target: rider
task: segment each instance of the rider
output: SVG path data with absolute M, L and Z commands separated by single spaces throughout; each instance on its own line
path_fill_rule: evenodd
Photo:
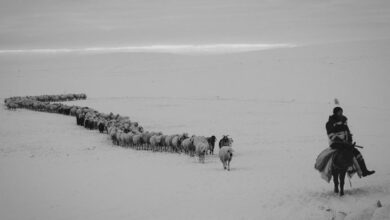
M 333 149 L 351 149 L 354 155 L 357 160 L 362 171 L 362 176 L 364 177 L 375 173 L 375 171 L 369 171 L 366 166 L 365 162 L 360 152 L 354 147 L 356 143 L 352 139 L 352 135 L 347 124 L 347 118 L 343 114 L 343 109 L 340 107 L 335 107 L 333 110 L 333 115 L 329 116 L 329 120 L 326 124 L 326 128 L 329 139 L 330 147 Z

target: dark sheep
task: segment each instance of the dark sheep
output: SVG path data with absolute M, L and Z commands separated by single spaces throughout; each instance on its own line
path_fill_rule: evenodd
M 209 148 L 210 154 L 212 154 L 213 156 L 214 152 L 215 145 L 216 139 L 216 138 L 213 134 L 213 136 L 207 138 L 207 140 L 209 144 Z
M 228 135 L 224 135 L 220 141 L 219 142 L 219 148 L 222 148 L 224 146 L 231 146 L 231 145 L 233 142 L 232 138 L 229 138 Z
M 104 132 L 106 129 L 105 123 L 103 122 L 99 122 L 98 124 L 98 128 L 100 133 L 104 133 Z

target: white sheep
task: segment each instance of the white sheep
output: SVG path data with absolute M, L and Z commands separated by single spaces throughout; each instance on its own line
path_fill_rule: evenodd
M 195 147 L 193 141 L 194 143 L 194 136 L 190 138 L 186 138 L 181 144 L 183 149 L 185 153 L 191 155 L 189 156 L 194 156 L 195 151 Z
M 162 143 L 162 137 L 164 136 L 160 135 L 156 134 L 157 135 L 153 135 L 150 139 L 150 144 L 153 151 L 159 150 L 158 149 L 158 147 L 160 147 Z
M 233 151 L 232 147 L 228 146 L 223 146 L 219 151 L 219 157 L 223 165 L 224 169 L 228 169 L 226 170 L 230 171 L 230 163 L 232 159 L 233 155 Z
M 132 133 L 128 132 L 130 133 L 123 133 L 122 138 L 123 138 L 124 146 L 129 147 L 132 145 L 132 139 L 133 141 Z
M 142 135 L 143 134 L 137 134 L 133 135 L 133 146 L 134 144 L 136 148 L 138 151 L 143 143 L 142 136 Z
M 192 140 L 194 140 L 193 143 L 195 147 L 195 153 L 198 157 L 199 158 L 199 162 L 203 163 L 205 162 L 205 158 L 206 152 L 207 152 L 209 148 L 209 144 L 208 143 L 207 138 L 206 138 L 202 136 L 197 136 Z
M 185 133 L 180 135 L 176 135 L 172 138 L 171 142 L 171 146 L 175 152 L 177 152 L 181 153 L 183 149 L 181 145 L 182 141 L 186 139 L 187 137 L 188 139 L 188 134 Z
M 166 143 L 162 143 L 171 150 L 170 151 L 174 150 L 173 149 L 171 145 L 173 137 L 175 136 L 173 135 L 169 135 L 165 137 L 164 142 Z

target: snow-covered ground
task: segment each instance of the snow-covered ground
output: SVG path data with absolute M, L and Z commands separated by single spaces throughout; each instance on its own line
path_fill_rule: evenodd
M 139 122 L 146 130 L 163 132 L 169 134 L 187 132 L 191 134 L 221 136 L 228 133 L 233 139 L 235 152 L 230 172 L 224 171 L 217 156 L 208 156 L 205 164 L 199 164 L 196 159 L 185 155 L 137 151 L 113 146 L 107 136 L 77 126 L 74 117 L 23 110 L 9 111 L 0 107 L 0 219 L 266 219 L 331 219 L 341 211 L 352 217 L 381 199 L 383 205 L 390 205 L 390 101 L 390 49 L 389 2 L 380 0 L 370 1 L 252 1 L 168 1 L 164 4 L 139 1 L 107 3 L 103 1 L 63 1 L 59 4 L 41 0 L 37 2 L 3 1 L 0 10 L 0 50 L 19 49 L 49 49 L 74 48 L 74 52 L 44 53 L 0 53 L 0 97 L 85 92 L 88 96 L 87 100 L 67 103 L 92 107 L 102 112 L 119 113 Z M 362 151 L 369 168 L 377 170 L 375 175 L 360 179 L 354 176 L 351 188 L 347 180 L 345 196 L 341 198 L 333 193 L 333 186 L 322 180 L 314 167 L 315 158 L 327 145 L 325 123 L 334 106 L 333 102 L 336 97 L 340 100 L 356 142 L 365 147 Z M 184 54 L 132 52 L 80 53 L 80 48 L 165 44 L 186 44 L 247 43 L 292 43 L 297 47 L 224 54 Z
M 193 158 L 183 155 L 134 151 L 113 146 L 107 136 L 78 127 L 73 117 L 25 110 L 9 111 L 1 108 L 0 201 L 1 219 L 235 219 L 329 219 L 334 211 L 353 212 L 381 200 L 385 205 L 390 203 L 390 170 L 388 129 L 390 125 L 389 102 L 379 102 L 388 95 L 385 85 L 389 77 L 384 73 L 389 64 L 377 58 L 385 53 L 371 45 L 361 60 L 341 53 L 325 59 L 325 47 L 288 49 L 240 54 L 201 56 L 141 54 L 142 59 L 133 54 L 81 55 L 75 58 L 71 55 L 2 57 L 2 94 L 29 95 L 75 91 L 91 94 L 90 99 L 68 103 L 92 107 L 102 112 L 112 112 L 130 116 L 132 120 L 139 121 L 146 130 L 161 131 L 167 134 L 186 132 L 199 135 L 218 135 L 229 134 L 234 140 L 235 155 L 233 159 L 231 172 L 225 172 L 216 156 L 209 156 L 205 164 L 200 164 Z M 347 182 L 345 197 L 340 198 L 332 192 L 332 185 L 323 181 L 313 167 L 316 156 L 327 144 L 324 125 L 333 107 L 333 98 L 338 96 L 350 121 L 350 126 L 358 143 L 366 147 L 363 151 L 369 167 L 378 171 L 373 177 L 352 180 L 352 189 Z M 343 86 L 347 91 L 338 88 L 340 82 L 332 83 L 333 77 L 343 79 L 360 73 L 363 80 L 356 77 Z M 326 74 L 326 69 L 352 69 L 358 72 L 338 75 Z M 303 69 L 299 77 L 289 77 L 289 72 L 298 71 L 298 65 Z M 378 73 L 363 73 L 362 66 L 366 69 L 375 67 Z M 366 78 L 371 80 L 369 87 L 358 87 L 369 82 Z M 140 67 L 144 66 L 143 74 L 137 74 Z M 163 72 L 152 75 L 160 67 Z M 320 67 L 317 72 L 309 66 Z M 95 67 L 92 60 L 100 60 Z M 283 90 L 286 86 L 292 90 Z M 363 63 L 357 67 L 353 64 Z M 5 62 L 13 58 L 13 62 Z

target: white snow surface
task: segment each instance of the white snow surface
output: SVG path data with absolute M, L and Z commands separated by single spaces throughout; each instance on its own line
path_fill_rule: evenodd
M 143 54 L 141 59 L 134 55 L 125 54 L 69 56 L 27 56 L 1 57 L 2 67 L 1 91 L 4 96 L 17 95 L 54 94 L 64 92 L 85 92 L 91 96 L 86 100 L 67 103 L 91 107 L 103 112 L 119 113 L 141 123 L 146 130 L 163 132 L 167 134 L 186 132 L 199 135 L 215 135 L 219 138 L 228 133 L 234 140 L 234 154 L 230 172 L 224 170 L 217 156 L 208 156 L 205 164 L 199 164 L 195 158 L 177 154 L 144 152 L 113 146 L 106 135 L 77 126 L 74 117 L 24 110 L 9 111 L 1 108 L 0 121 L 0 219 L 328 219 L 340 212 L 354 213 L 380 200 L 385 204 L 390 203 L 390 170 L 388 130 L 390 123 L 388 102 L 376 102 L 387 95 L 379 92 L 388 78 L 383 72 L 390 65 L 377 58 L 376 52 L 363 54 L 367 58 L 356 61 L 345 54 L 335 54 L 327 61 L 312 52 L 321 49 L 324 54 L 329 49 L 309 47 L 275 51 L 201 57 Z M 346 184 L 346 194 L 342 199 L 332 192 L 333 186 L 323 181 L 313 167 L 316 155 L 328 145 L 324 125 L 333 107 L 333 96 L 322 98 L 326 91 L 336 90 L 339 83 L 317 82 L 332 76 L 304 70 L 299 77 L 290 77 L 288 73 L 279 70 L 295 69 L 291 66 L 304 61 L 321 68 L 337 65 L 360 72 L 353 64 L 363 63 L 377 70 L 377 74 L 361 73 L 362 77 L 372 80 L 376 86 L 354 88 L 363 83 L 357 76 L 344 88 L 355 91 L 368 91 L 349 96 L 347 92 L 338 92 L 357 142 L 365 147 L 362 151 L 369 168 L 377 170 L 376 174 L 367 178 L 352 178 L 353 188 Z M 282 77 L 287 77 L 291 93 L 262 93 L 261 88 L 267 80 L 272 91 L 283 90 L 282 86 L 287 84 Z M 311 95 L 299 97 L 293 94 L 301 88 Z M 251 81 L 247 88 L 234 85 Z M 207 92 L 215 92 L 222 96 L 207 96 Z M 372 44 L 367 46 L 374 51 L 381 51 Z M 263 99 L 247 91 L 258 91 Z M 340 79 L 348 78 L 347 74 L 340 74 Z M 156 96 L 142 94 L 148 90 Z M 355 43 L 350 47 L 361 50 Z M 142 66 L 144 74 L 137 74 Z M 233 93 L 217 92 L 229 90 Z
M 315 104 L 266 102 L 225 100 L 159 99 L 132 98 L 114 99 L 91 98 L 90 100 L 75 103 L 90 106 L 103 111 L 123 109 L 122 114 L 133 113 L 134 118 L 139 118 L 146 129 L 171 133 L 183 131 L 199 134 L 229 134 L 235 139 L 235 151 L 230 172 L 224 171 L 217 156 L 208 156 L 205 164 L 199 164 L 195 158 L 177 154 L 144 152 L 113 146 L 107 136 L 76 126 L 74 117 L 25 110 L 9 111 L 1 109 L 0 193 L 1 219 L 328 219 L 338 212 L 353 213 L 379 200 L 386 204 L 390 202 L 390 178 L 388 154 L 388 141 L 385 135 L 365 133 L 363 127 L 389 123 L 388 115 L 377 114 L 374 120 L 370 116 L 375 110 L 363 108 L 349 108 L 352 127 L 359 142 L 366 147 L 363 151 L 370 168 L 375 168 L 377 172 L 374 176 L 362 179 L 352 178 L 353 188 L 346 182 L 346 197 L 340 198 L 332 192 L 332 184 L 325 183 L 313 168 L 315 157 L 327 144 L 323 129 L 324 117 L 330 109 L 330 104 Z

